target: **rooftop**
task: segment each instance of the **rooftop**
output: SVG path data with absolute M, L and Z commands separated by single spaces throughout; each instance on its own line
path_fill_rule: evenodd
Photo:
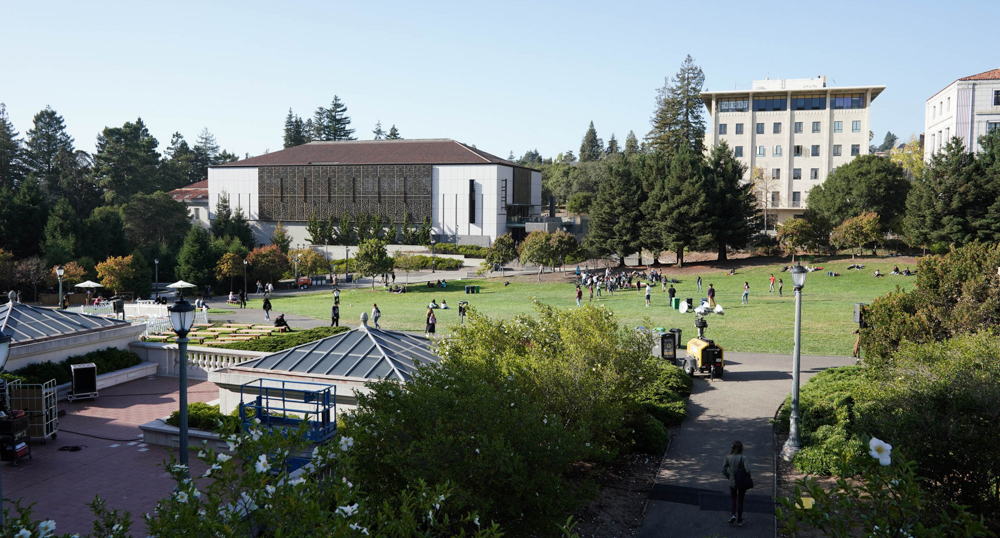
M 207 200 L 208 196 L 208 180 L 206 179 L 187 186 L 172 190 L 169 193 L 174 200 L 184 201 Z
M 405 139 L 401 140 L 361 141 L 330 141 L 312 142 L 286 149 L 222 165 L 218 167 L 288 166 L 302 165 L 376 165 L 431 164 L 435 165 L 458 164 L 497 164 L 511 166 L 519 166 L 507 160 L 450 139 Z
M 968 81 L 991 80 L 1000 80 L 1000 68 L 997 68 L 974 75 L 969 76 L 961 78 L 958 80 Z
M 55 338 L 65 337 L 82 333 L 99 331 L 109 328 L 130 326 L 130 322 L 59 310 L 32 306 L 20 303 L 8 303 L 0 306 L 0 324 L 3 328 L 3 332 L 12 338 L 12 345 L 22 344 Z
M 793 92 L 818 93 L 823 92 L 829 92 L 835 94 L 854 93 L 871 91 L 871 98 L 873 102 L 887 87 L 878 85 L 862 86 L 853 86 L 835 87 L 827 86 L 826 77 L 817 77 L 808 79 L 771 79 L 754 81 L 750 90 L 702 91 L 701 95 L 706 105 L 711 111 L 713 99 L 731 96 L 745 96 L 758 93 Z

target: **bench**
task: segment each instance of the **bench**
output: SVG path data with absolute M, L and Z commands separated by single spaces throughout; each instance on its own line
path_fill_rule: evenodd
M 225 327 L 232 328 L 250 328 L 254 326 L 253 324 L 235 323 L 227 323 L 223 326 Z
M 233 305 L 238 306 L 241 304 L 239 300 L 228 300 L 227 298 L 227 305 Z

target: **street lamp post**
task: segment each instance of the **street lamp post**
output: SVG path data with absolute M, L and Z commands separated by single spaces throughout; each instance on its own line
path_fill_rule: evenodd
M 298 266 L 301 256 L 300 254 L 296 254 L 293 259 L 295 266 L 295 278 L 294 283 L 295 287 L 298 287 Z
M 247 287 L 247 272 L 248 262 L 245 258 L 243 261 L 244 271 L 244 289 L 243 287 L 244 294 L 249 294 L 249 291 Z
M 158 301 L 159 297 L 158 274 L 158 267 L 159 261 L 157 257 L 155 260 L 154 258 L 155 278 L 155 284 L 156 282 L 155 291 L 155 296 Z
M 56 266 L 56 273 L 58 278 L 59 288 L 59 296 L 58 294 L 59 305 L 58 309 L 62 311 L 64 302 L 63 299 L 63 295 L 62 278 L 64 274 L 64 266 Z
M 5 364 L 9 355 L 9 348 L 11 341 L 11 337 L 0 331 L 0 372 L 3 372 Z M 0 533 L 3 533 L 4 527 L 4 515 L 2 501 L 3 497 L 2 486 L 2 481 L 0 481 Z M 6 381 L 0 378 L 0 389 L 4 395 L 6 393 Z
M 800 429 L 799 395 L 800 377 L 801 327 L 801 314 L 802 292 L 808 271 L 799 264 L 789 270 L 793 281 L 795 297 L 795 325 L 793 355 L 793 382 L 791 404 L 790 427 L 789 436 L 782 450 L 782 457 L 787 461 L 791 461 L 801 448 Z
M 431 243 L 432 251 L 432 273 L 436 272 L 436 256 L 435 245 L 436 243 L 433 239 L 429 242 Z
M 345 282 L 349 274 L 349 254 L 350 250 L 349 246 L 345 246 Z
M 179 425 L 180 447 L 180 459 L 181 465 L 185 466 L 185 475 L 189 475 L 188 462 L 188 436 L 187 369 L 187 345 L 189 341 L 187 336 L 193 324 L 195 316 L 195 308 L 188 302 L 181 297 L 173 307 L 168 308 L 173 329 L 177 336 L 177 342 L 179 349 Z

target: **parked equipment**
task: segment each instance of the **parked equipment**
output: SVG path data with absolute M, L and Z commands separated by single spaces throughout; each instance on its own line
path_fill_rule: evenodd
M 718 306 L 713 310 L 703 305 L 693 309 L 696 315 L 695 320 L 695 326 L 698 330 L 698 336 L 688 341 L 686 357 L 677 357 L 677 365 L 683 369 L 687 374 L 693 377 L 697 373 L 708 373 L 711 379 L 722 378 L 724 371 L 724 350 L 712 340 L 705 338 L 704 333 L 708 325 L 705 316 L 712 313 L 724 315 L 722 307 Z
M 34 439 L 40 439 L 43 445 L 50 436 L 53 440 L 57 437 L 58 423 L 57 394 L 55 379 L 42 384 L 25 384 L 20 381 L 12 381 L 8 383 L 9 404 L 11 408 L 24 410 L 29 422 L 28 436 Z

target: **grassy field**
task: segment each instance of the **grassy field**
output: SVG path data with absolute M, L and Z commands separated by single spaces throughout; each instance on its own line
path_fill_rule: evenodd
M 362 311 L 370 312 L 376 302 L 382 312 L 381 327 L 394 330 L 423 331 L 427 303 L 432 299 L 447 301 L 451 310 L 437 311 L 437 334 L 447 334 L 460 322 L 457 310 L 459 301 L 466 300 L 479 312 L 492 317 L 509 318 L 519 314 L 534 314 L 532 299 L 558 307 L 575 308 L 575 288 L 571 281 L 573 274 L 566 272 L 539 283 L 532 277 L 518 277 L 505 288 L 499 279 L 449 282 L 447 289 L 429 289 L 416 284 L 404 295 L 364 289 L 342 291 L 341 298 L 341 324 L 356 326 Z M 793 347 L 794 299 L 790 273 L 780 271 L 780 264 L 738 270 L 736 276 L 727 276 L 726 271 L 705 269 L 701 274 L 704 290 L 713 282 L 717 291 L 716 299 L 725 309 L 725 316 L 710 315 L 706 335 L 727 350 L 745 352 L 791 353 Z M 867 302 L 897 288 L 910 289 L 916 278 L 892 275 L 876 279 L 872 272 L 877 268 L 887 275 L 898 260 L 891 258 L 880 260 L 863 260 L 865 270 L 847 270 L 850 258 L 821 264 L 824 270 L 808 273 L 803 296 L 803 354 L 850 356 L 855 342 L 853 315 L 854 302 Z M 667 295 L 656 285 L 652 297 L 652 307 L 646 308 L 643 295 L 622 290 L 612 296 L 606 295 L 593 303 L 612 310 L 625 326 L 645 326 L 684 329 L 684 341 L 696 335 L 693 313 L 682 314 L 668 307 Z M 275 314 L 285 312 L 328 320 L 333 294 L 320 293 L 274 298 L 272 302 Z M 679 298 L 693 298 L 696 306 L 706 294 L 697 292 L 695 281 L 698 274 L 686 269 L 684 275 L 673 275 L 680 283 L 674 284 Z M 768 275 L 784 279 L 784 297 L 768 292 Z M 745 280 L 751 285 L 749 305 L 740 305 L 740 298 Z M 465 283 L 481 286 L 481 294 L 465 295 Z M 261 300 L 250 300 L 248 307 L 260 309 Z M 826 271 L 840 272 L 840 277 L 828 277 Z M 590 294 L 584 289 L 584 303 Z M 663 274 L 672 276 L 668 268 Z

